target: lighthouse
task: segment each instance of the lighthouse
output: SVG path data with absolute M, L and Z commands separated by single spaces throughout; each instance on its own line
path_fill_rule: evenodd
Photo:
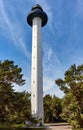
M 27 21 L 28 23 L 32 28 L 32 58 L 31 73 L 31 112 L 33 116 L 34 117 L 38 119 L 42 119 L 41 120 L 43 124 L 44 115 L 43 106 L 43 75 L 42 60 L 42 27 L 46 25 L 48 18 L 47 19 L 47 14 L 45 13 L 40 5 L 36 4 L 37 5 L 33 6 L 27 17 Z

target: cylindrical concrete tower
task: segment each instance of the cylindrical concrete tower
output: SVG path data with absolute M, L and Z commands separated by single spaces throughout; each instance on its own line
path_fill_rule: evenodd
M 31 12 L 28 14 L 27 21 L 30 26 L 32 26 L 32 63 L 31 78 L 31 111 L 33 116 L 38 118 L 41 119 L 42 119 L 42 124 L 43 122 L 43 117 L 44 119 L 43 112 L 43 75 L 42 70 L 43 72 L 42 67 L 42 41 L 41 26 L 42 28 L 45 24 L 46 26 L 47 20 L 48 19 L 46 14 L 43 10 L 40 5 L 36 4 L 37 5 L 33 6 Z

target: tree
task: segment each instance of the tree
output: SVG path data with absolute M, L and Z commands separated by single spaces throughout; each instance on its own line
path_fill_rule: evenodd
M 83 128 L 83 65 L 80 65 L 76 67 L 75 63 L 74 65 L 71 66 L 69 70 L 65 72 L 65 74 L 64 79 L 58 79 L 57 78 L 56 83 L 65 94 L 65 98 L 64 96 L 62 106 L 63 107 L 62 114 L 61 114 L 63 118 L 64 119 L 66 120 L 72 125 L 73 129 L 76 129 L 74 130 L 78 129 Z
M 53 96 L 53 97 L 49 95 L 46 95 L 44 98 L 44 112 L 45 122 L 57 122 L 61 121 L 61 119 L 60 115 L 62 110 L 61 103 L 61 99 L 57 98 L 59 97 Z
M 46 123 L 49 122 L 51 122 L 52 117 L 51 106 L 52 97 L 50 95 L 46 95 L 44 98 L 44 119 Z
M 5 60 L 6 61 L 1 62 L 3 61 L 0 61 L 0 122 L 5 123 L 3 122 L 8 122 L 9 120 L 10 115 L 12 115 L 13 109 L 13 103 L 12 105 L 14 98 L 15 100 L 15 94 L 13 88 L 14 85 L 17 84 L 21 86 L 22 85 L 24 85 L 25 81 L 23 78 L 23 74 L 21 74 L 22 70 L 19 66 L 18 68 L 18 65 L 14 65 L 14 62 L 13 61 Z
M 31 115 L 31 94 L 27 92 L 15 92 L 13 88 L 16 84 L 20 86 L 24 85 L 25 84 L 25 80 L 23 78 L 22 70 L 18 65 L 14 65 L 14 61 L 6 60 L 4 62 L 0 61 L 0 124 L 17 124 L 24 123 L 26 121 L 32 121 L 30 122 L 35 123 L 37 122 L 36 119 L 34 119 Z
M 10 116 L 9 121 L 12 123 L 19 124 L 24 122 L 25 120 L 30 121 L 32 117 L 31 116 L 31 110 L 30 112 L 31 108 L 30 97 L 31 95 L 27 92 L 14 92 L 15 95 L 12 103 L 12 112 Z
M 61 122 L 62 120 L 60 116 L 61 112 L 62 112 L 62 108 L 61 104 L 62 100 L 59 98 L 55 96 L 53 97 L 52 98 L 51 106 L 52 114 L 52 122 Z
M 0 85 L 2 85 L 3 83 L 4 86 L 16 84 L 20 85 L 20 86 L 25 84 L 25 80 L 23 80 L 23 74 L 21 74 L 22 70 L 19 66 L 18 68 L 18 65 L 14 65 L 14 61 L 5 60 L 4 62 L 0 61 Z

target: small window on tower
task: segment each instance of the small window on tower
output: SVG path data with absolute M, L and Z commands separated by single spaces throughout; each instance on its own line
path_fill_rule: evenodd
M 35 59 L 35 56 L 32 57 Z
M 35 81 L 32 82 L 35 83 Z
M 35 97 L 35 95 L 32 96 Z
M 35 67 L 32 69 L 35 70 Z
M 33 112 L 34 113 L 35 113 L 34 109 Z

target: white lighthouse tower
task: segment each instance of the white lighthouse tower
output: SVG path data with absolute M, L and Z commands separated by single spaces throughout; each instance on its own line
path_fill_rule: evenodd
M 32 26 L 32 63 L 31 78 L 31 111 L 33 116 L 38 118 L 41 119 L 42 119 L 42 124 L 43 122 L 43 117 L 44 119 L 43 112 L 43 80 L 42 65 L 42 37 L 41 26 L 42 28 L 45 24 L 46 26 L 47 20 L 48 19 L 46 14 L 43 10 L 40 5 L 36 4 L 37 5 L 33 6 L 31 12 L 28 14 L 27 21 L 30 26 Z

